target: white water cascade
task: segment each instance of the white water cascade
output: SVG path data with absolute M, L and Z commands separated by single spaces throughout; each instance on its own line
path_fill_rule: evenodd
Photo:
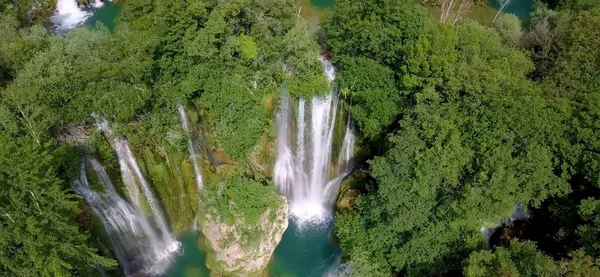
M 337 171 L 330 170 L 333 136 L 337 112 L 338 101 L 334 91 L 323 97 L 314 97 L 310 103 L 309 111 L 306 107 L 307 102 L 303 99 L 298 100 L 297 120 L 294 122 L 293 111 L 291 98 L 283 88 L 280 103 L 280 107 L 276 116 L 277 136 L 277 147 L 274 177 L 278 190 L 290 200 L 291 204 L 290 213 L 301 222 L 318 222 L 329 219 L 332 215 L 331 210 L 339 191 L 339 186 L 344 177 L 351 172 L 350 161 L 353 155 L 354 135 L 349 120 L 347 125 L 343 143 L 338 160 Z M 333 81 L 335 77 L 333 66 L 326 60 L 321 57 L 329 82 Z M 296 136 L 292 141 L 294 132 Z
M 58 31 L 65 31 L 73 28 L 81 24 L 87 20 L 91 16 L 91 12 L 86 11 L 81 8 L 78 4 L 76 0 L 57 0 L 56 5 L 56 9 L 54 14 L 51 18 L 51 20 L 56 26 Z
M 96 8 L 100 8 L 104 6 L 104 2 L 103 2 L 100 0 L 94 0 L 94 2 L 92 4 L 93 7 Z
M 129 197 L 133 204 L 140 210 L 142 210 L 140 194 L 140 187 L 145 199 L 152 212 L 154 220 L 162 236 L 163 240 L 179 244 L 171 235 L 165 215 L 148 182 L 145 178 L 132 152 L 126 139 L 118 137 L 112 139 L 111 145 L 116 154 L 118 159 L 123 182 L 128 192 Z M 108 122 L 103 119 L 99 119 L 99 127 L 105 134 L 108 138 L 112 136 L 112 131 Z
M 182 127 L 188 137 L 188 146 L 189 158 L 192 163 L 193 168 L 195 176 L 196 183 L 198 188 L 198 190 L 202 190 L 203 186 L 203 181 L 200 169 L 197 160 L 197 154 L 192 138 L 192 134 L 191 134 L 186 113 L 184 107 L 180 105 L 178 108 L 178 110 Z
M 497 225 L 493 224 L 487 224 L 495 226 L 490 228 L 483 226 L 481 227 L 480 231 L 486 243 L 486 249 L 491 249 L 491 239 L 497 230 L 499 228 L 503 226 L 512 226 L 514 222 L 520 220 L 525 221 L 528 219 L 528 215 L 523 209 L 521 205 L 515 205 L 509 217 L 504 219 L 501 219 Z
M 110 240 L 116 256 L 122 266 L 126 276 L 155 276 L 163 274 L 171 263 L 173 254 L 179 251 L 180 245 L 178 241 L 160 235 L 153 226 L 152 221 L 145 217 L 139 208 L 125 201 L 117 192 L 101 164 L 96 159 L 86 158 L 81 167 L 80 179 L 74 182 L 74 190 L 84 197 L 92 211 L 101 221 Z M 90 186 L 87 179 L 86 164 L 92 168 L 103 187 L 104 192 L 96 192 Z

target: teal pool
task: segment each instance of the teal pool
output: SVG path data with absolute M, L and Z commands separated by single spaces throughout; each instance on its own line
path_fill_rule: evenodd
M 321 225 L 300 227 L 294 220 L 290 220 L 289 227 L 285 232 L 281 241 L 275 251 L 273 259 L 269 266 L 269 276 L 274 277 L 314 277 L 337 276 L 335 273 L 339 264 L 342 252 L 337 243 L 332 238 L 333 221 L 328 222 Z
M 104 5 L 99 8 L 90 8 L 93 14 L 85 23 L 85 25 L 94 28 L 98 22 L 103 24 L 108 27 L 109 30 L 114 30 L 116 25 L 116 19 L 120 13 L 121 9 L 121 5 L 118 4 L 111 1 L 105 1 Z
M 511 13 L 516 15 L 523 22 L 524 26 L 528 25 L 531 18 L 531 13 L 534 8 L 534 0 L 513 0 L 505 10 L 504 13 Z M 500 5 L 498 0 L 491 0 L 491 6 L 497 9 Z
M 335 4 L 335 0 L 310 0 L 311 4 L 316 7 L 322 9 L 330 8 L 334 6 Z
M 178 239 L 182 244 L 183 250 L 182 255 L 177 257 L 169 270 L 165 273 L 165 277 L 210 277 L 210 272 L 205 263 L 206 255 L 204 251 L 199 245 L 199 232 L 195 231 L 191 231 L 182 235 Z

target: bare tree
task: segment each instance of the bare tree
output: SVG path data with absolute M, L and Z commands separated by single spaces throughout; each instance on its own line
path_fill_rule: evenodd
M 553 31 L 551 22 L 554 15 L 552 12 L 545 12 L 534 17 L 530 25 L 530 30 L 526 35 L 523 42 L 526 46 L 530 47 L 535 46 L 539 46 L 542 51 L 549 51 L 553 41 L 554 41 L 556 35 Z
M 500 5 L 494 18 L 491 23 L 492 24 L 493 24 L 499 15 L 509 6 L 512 1 L 513 0 L 498 0 L 498 1 Z
M 473 5 L 473 1 L 471 0 L 462 0 L 455 14 L 454 20 L 453 21 L 453 25 L 455 25 L 460 19 L 466 15 L 472 6 Z
M 450 22 L 454 25 L 462 18 L 468 13 L 473 4 L 473 0 L 440 0 L 441 6 L 440 22 Z

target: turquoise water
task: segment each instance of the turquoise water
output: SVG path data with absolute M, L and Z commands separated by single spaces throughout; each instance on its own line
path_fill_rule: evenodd
M 335 0 L 310 0 L 311 4 L 316 7 L 322 9 L 330 8 L 334 6 L 335 4 Z
M 319 277 L 328 276 L 337 270 L 342 252 L 338 245 L 332 238 L 333 220 L 327 223 L 319 226 L 307 226 L 300 228 L 295 221 L 291 220 L 289 225 L 283 236 L 282 240 L 275 250 L 274 257 L 269 266 L 269 276 L 274 277 Z
M 206 255 L 204 251 L 199 245 L 199 233 L 194 231 L 183 234 L 177 239 L 182 243 L 183 251 L 181 256 L 177 257 L 170 269 L 165 273 L 165 277 L 210 277 L 210 272 L 205 263 Z
M 90 8 L 93 14 L 84 25 L 94 28 L 98 22 L 103 24 L 108 27 L 111 31 L 115 29 L 115 21 L 121 10 L 121 5 L 115 3 L 110 1 L 105 1 L 105 5 L 98 9 L 94 8 Z
M 301 229 L 292 219 L 275 251 L 273 258 L 268 268 L 270 277 L 320 277 L 329 276 L 336 271 L 342 253 L 340 248 L 332 238 L 333 221 L 317 226 L 307 226 Z M 165 273 L 164 277 L 210 277 L 210 270 L 205 266 L 206 256 L 204 251 L 199 245 L 199 232 L 187 232 L 177 239 L 182 243 L 183 251 L 182 255 L 177 257 L 170 269 Z
M 534 7 L 534 0 L 512 0 L 508 7 L 503 11 L 506 13 L 511 13 L 517 15 L 524 25 L 528 25 L 531 18 L 531 13 Z M 491 4 L 496 10 L 500 6 L 498 0 L 491 0 Z

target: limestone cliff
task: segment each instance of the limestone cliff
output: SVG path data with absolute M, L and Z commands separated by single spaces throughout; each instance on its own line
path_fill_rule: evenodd
M 228 224 L 218 216 L 214 216 L 209 213 L 200 223 L 201 230 L 204 235 L 203 241 L 207 254 L 207 265 L 213 272 L 223 276 L 260 276 L 264 273 L 274 251 L 288 225 L 288 205 L 285 197 L 279 196 L 281 201 L 275 210 L 269 208 L 262 214 L 257 224 L 253 226 L 248 226 L 241 217 L 234 220 L 234 224 Z

